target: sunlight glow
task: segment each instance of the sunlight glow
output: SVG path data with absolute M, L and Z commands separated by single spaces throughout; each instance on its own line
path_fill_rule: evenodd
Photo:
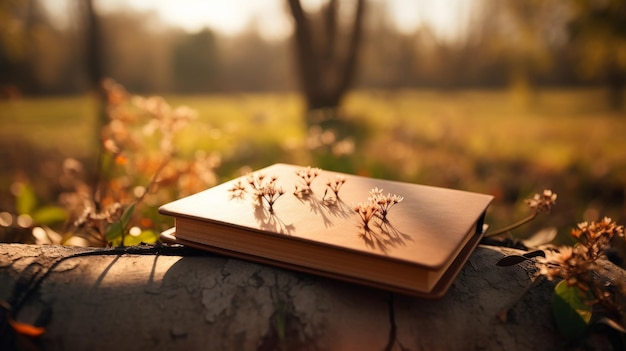
M 390 15 L 394 20 L 399 31 L 409 33 L 417 29 L 423 25 L 428 25 L 438 34 L 442 37 L 448 39 L 458 36 L 460 31 L 464 24 L 464 20 L 468 14 L 472 1 L 454 0 L 423 0 L 419 1 L 407 0 L 392 0 L 388 2 Z
M 189 32 L 195 32 L 207 27 L 229 36 L 237 35 L 247 30 L 257 30 L 264 39 L 283 39 L 289 36 L 292 30 L 292 21 L 288 13 L 288 8 L 285 0 L 231 0 L 227 1 L 215 0 L 96 0 L 97 10 L 106 13 L 127 9 L 143 12 L 154 12 L 166 24 L 179 27 Z M 400 31 L 409 33 L 425 25 L 429 25 L 437 35 L 446 39 L 457 37 L 463 27 L 476 0 L 377 0 L 385 5 L 395 25 Z M 68 0 L 47 0 L 43 4 L 53 15 L 67 21 Z M 324 1 L 322 0 L 301 0 L 305 10 L 316 10 Z
M 239 0 L 222 1 L 218 0 L 109 0 L 98 2 L 100 9 L 104 11 L 112 11 L 122 8 L 131 8 L 142 11 L 155 11 L 166 24 L 178 26 L 189 32 L 194 32 L 206 27 L 216 30 L 226 35 L 235 35 L 249 29 L 252 24 L 259 30 L 261 35 L 268 39 L 279 39 L 287 36 L 291 29 L 291 22 L 284 14 L 285 1 L 269 0 L 257 0 L 253 1 Z

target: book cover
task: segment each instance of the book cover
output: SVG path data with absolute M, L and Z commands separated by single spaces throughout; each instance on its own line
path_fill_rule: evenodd
M 175 228 L 163 234 L 163 239 L 229 255 L 419 296 L 436 297 L 443 295 L 462 266 L 480 240 L 485 212 L 492 199 L 489 195 L 422 185 L 371 178 L 285 164 L 276 164 L 182 199 L 164 205 L 159 209 L 160 213 L 175 217 Z

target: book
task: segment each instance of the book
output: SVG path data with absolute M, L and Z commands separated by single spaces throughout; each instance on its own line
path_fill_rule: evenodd
M 235 257 L 415 296 L 438 298 L 446 293 L 458 273 L 481 239 L 486 211 L 493 198 L 489 195 L 459 190 L 366 177 L 286 164 L 275 164 L 258 171 L 226 182 L 206 190 L 161 206 L 158 212 L 175 218 L 175 227 L 162 233 L 163 240 Z

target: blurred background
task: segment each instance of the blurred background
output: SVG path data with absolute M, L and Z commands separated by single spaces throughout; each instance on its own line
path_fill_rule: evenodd
M 626 114 L 624 99 L 626 79 L 626 0 L 532 0 L 528 1 L 436 0 L 325 0 L 200 1 L 188 0 L 3 0 L 0 7 L 0 241 L 66 242 L 79 231 L 72 224 L 88 207 L 101 212 L 107 202 L 96 184 L 106 179 L 108 189 L 118 189 L 107 201 L 127 206 L 138 198 L 150 206 L 136 217 L 134 236 L 148 242 L 169 223 L 154 212 L 159 204 L 274 162 L 287 162 L 359 174 L 487 193 L 496 196 L 487 220 L 495 227 L 503 226 L 529 214 L 523 200 L 548 188 L 559 194 L 554 212 L 510 234 L 521 239 L 540 233 L 566 243 L 569 231 L 577 222 L 610 216 L 622 225 L 626 218 Z M 67 193 L 90 194 L 90 206 L 68 200 Z M 157 129 L 159 141 L 134 139 L 120 135 L 153 136 Z M 103 150 L 113 154 L 111 161 L 101 157 Z M 171 190 L 160 193 L 152 183 Z M 182 119 L 186 126 L 169 128 Z

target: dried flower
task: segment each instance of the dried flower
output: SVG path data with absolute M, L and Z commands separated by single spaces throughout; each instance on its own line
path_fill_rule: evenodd
M 561 278 L 570 286 L 576 286 L 584 291 L 592 290 L 598 299 L 602 299 L 604 287 L 592 278 L 592 273 L 598 270 L 597 261 L 610 246 L 610 239 L 614 236 L 624 236 L 623 226 L 619 226 L 609 218 L 605 217 L 600 222 L 581 222 L 572 231 L 572 236 L 580 242 L 574 246 L 563 246 L 554 251 L 546 250 L 546 257 L 538 257 L 536 263 L 540 274 L 551 280 L 555 278 Z
M 535 194 L 533 198 L 525 200 L 526 204 L 532 209 L 534 209 L 536 213 L 543 212 L 550 212 L 551 208 L 555 203 L 557 198 L 557 194 L 552 192 L 551 190 L 544 190 L 542 194 Z
M 610 246 L 611 239 L 615 236 L 624 237 L 624 227 L 615 223 L 610 217 L 604 217 L 600 222 L 584 222 L 578 223 L 577 227 L 571 230 L 571 235 L 579 241 L 581 245 L 585 246 L 589 250 L 590 254 L 594 259 L 602 255 L 606 249 Z
M 370 222 L 376 215 L 378 211 L 378 206 L 371 202 L 362 202 L 353 206 L 353 210 L 359 215 L 362 221 L 364 228 L 368 228 Z
M 275 201 L 284 194 L 284 190 L 276 184 L 277 178 L 276 176 L 267 177 L 263 172 L 258 172 L 256 173 L 251 173 L 246 176 L 246 181 L 252 192 L 253 196 L 260 200 L 264 200 L 268 204 L 270 212 L 272 212 Z M 233 187 L 229 190 L 234 192 L 238 191 L 247 191 L 241 180 L 233 185 Z
M 309 166 L 308 166 L 304 169 L 302 169 L 296 170 L 296 175 L 302 179 L 308 187 L 309 186 L 310 186 L 313 180 L 319 175 L 321 171 L 319 168 L 315 167 L 313 168 Z
M 578 246 L 574 247 L 568 246 L 563 246 L 555 250 L 545 250 L 546 257 L 537 257 L 536 265 L 539 270 L 539 274 L 543 275 L 549 280 L 553 280 L 560 277 L 571 285 L 581 285 L 588 280 L 589 272 L 595 269 L 595 261 L 590 257 L 588 249 L 584 246 Z
M 329 188 L 333 193 L 334 193 L 336 198 L 340 197 L 338 195 L 341 188 L 346 181 L 346 180 L 345 176 L 341 175 L 337 175 L 334 180 L 330 180 L 330 179 L 326 181 L 327 188 L 323 197 L 324 199 Z
M 374 188 L 370 190 L 370 197 L 368 198 L 368 202 L 375 204 L 379 207 L 377 213 L 381 218 L 381 219 L 386 220 L 387 215 L 390 209 L 395 205 L 403 200 L 404 198 L 400 196 L 393 194 L 388 193 L 387 195 L 383 195 L 383 189 Z
M 275 202 L 278 198 L 284 194 L 284 190 L 276 185 L 275 181 L 275 177 L 272 181 L 265 185 L 259 190 L 259 194 L 267 203 L 269 207 L 269 211 L 272 212 L 273 210 L 273 206 Z
M 82 226 L 73 235 L 86 235 L 90 238 L 98 238 L 98 244 L 122 244 L 126 230 L 119 231 L 121 235 L 110 236 L 105 240 L 99 238 L 111 228 L 107 221 L 101 220 L 97 224 L 98 228 L 93 227 L 94 221 L 110 216 L 100 209 L 106 209 L 109 204 L 118 203 L 127 210 L 133 204 L 139 209 L 128 212 L 128 221 L 148 223 L 147 211 L 140 209 L 146 206 L 153 207 L 172 198 L 196 192 L 218 182 L 214 170 L 218 167 L 221 159 L 219 155 L 197 152 L 193 160 L 182 159 L 176 152 L 176 134 L 195 117 L 195 112 L 187 107 L 172 108 L 162 97 L 133 97 L 120 85 L 107 78 L 103 83 L 107 101 L 106 108 L 107 123 L 102 126 L 100 142 L 102 155 L 95 184 L 87 184 L 82 175 L 66 173 L 62 176 L 68 180 L 62 182 L 69 191 L 60 196 L 68 207 L 71 217 L 77 225 Z M 94 229 L 99 235 L 93 235 Z M 159 226 L 151 224 L 155 229 Z
M 87 226 L 91 226 L 95 227 L 95 224 L 101 222 L 112 223 L 119 219 L 122 211 L 122 207 L 120 203 L 116 202 L 108 206 L 101 211 L 97 212 L 93 206 L 85 206 L 83 213 L 75 222 L 74 224 L 76 227 Z
M 505 227 L 491 232 L 485 235 L 485 237 L 491 237 L 503 234 L 509 232 L 509 231 L 529 222 L 536 218 L 539 213 L 544 212 L 550 212 L 553 206 L 556 204 L 557 194 L 547 189 L 541 194 L 535 194 L 532 199 L 526 199 L 525 202 L 533 211 L 530 215 L 512 224 Z
M 306 167 L 308 168 L 296 170 L 296 174 L 304 183 L 304 185 L 300 185 L 296 184 L 294 194 L 309 194 L 311 191 L 311 185 L 314 179 L 320 174 L 321 170 L 318 168 L 312 168 L 309 166 Z
M 572 236 L 584 242 L 592 241 L 604 237 L 610 239 L 616 236 L 624 237 L 624 227 L 615 223 L 610 217 L 605 217 L 599 222 L 595 222 L 589 223 L 585 221 L 578 224 L 576 228 L 572 229 Z
M 383 222 L 387 221 L 387 215 L 390 209 L 396 204 L 402 201 L 403 197 L 397 195 L 393 195 L 389 193 L 386 195 L 383 194 L 383 190 L 376 187 L 370 190 L 368 200 L 363 203 L 359 203 L 353 207 L 354 211 L 358 213 L 363 223 L 365 228 L 367 228 L 370 221 L 375 217 L 379 217 Z
M 536 275 L 545 277 L 549 280 L 562 279 L 555 287 L 554 293 L 574 311 L 584 318 L 587 325 L 593 314 L 600 313 L 605 314 L 604 319 L 609 321 L 618 331 L 623 331 L 623 310 L 619 303 L 626 291 L 626 284 L 621 280 L 604 275 L 603 268 L 599 261 L 610 247 L 610 240 L 616 236 L 624 236 L 624 227 L 617 224 L 608 217 L 604 217 L 600 222 L 581 222 L 571 231 L 571 235 L 579 242 L 573 246 L 562 246 L 555 249 L 539 250 L 522 255 L 513 255 L 500 261 L 498 265 L 510 265 L 504 260 L 516 263 L 522 262 L 528 259 L 533 259 L 538 270 Z M 544 191 L 543 195 L 535 195 L 534 199 L 528 201 L 529 205 L 536 210 L 530 218 L 534 218 L 540 211 L 549 211 L 557 196 L 550 191 Z M 562 308 L 553 307 L 558 324 L 568 323 L 572 315 L 568 312 L 564 313 Z M 508 307 L 499 314 L 500 318 L 505 322 Z M 575 299 L 568 299 L 572 294 L 576 294 Z

